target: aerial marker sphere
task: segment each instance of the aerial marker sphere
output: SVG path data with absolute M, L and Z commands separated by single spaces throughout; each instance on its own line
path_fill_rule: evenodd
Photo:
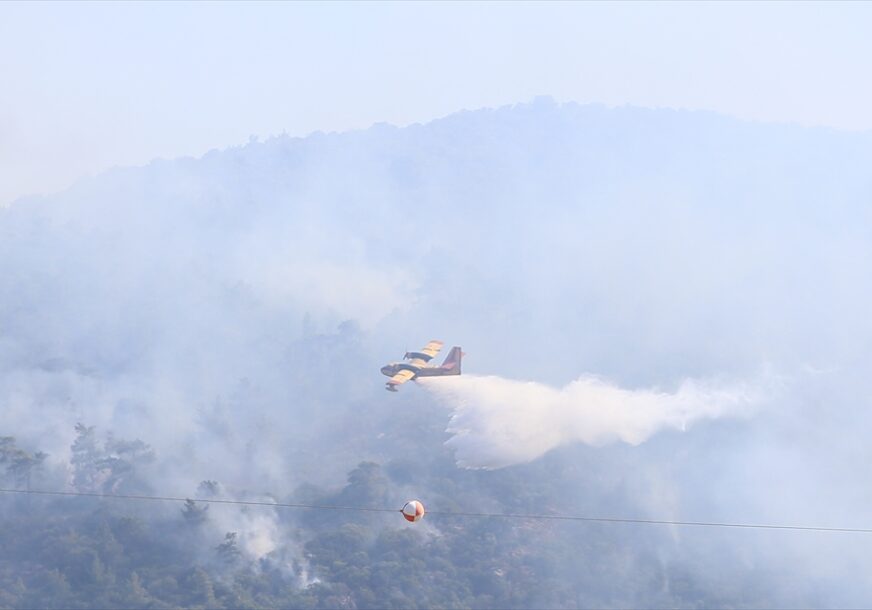
M 410 522 L 415 522 L 420 520 L 424 516 L 425 512 L 424 506 L 420 501 L 412 500 L 405 504 L 402 510 L 403 515 L 406 520 Z

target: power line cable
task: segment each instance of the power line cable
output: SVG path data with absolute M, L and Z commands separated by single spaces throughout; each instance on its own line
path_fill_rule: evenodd
M 703 521 L 691 521 L 580 516 L 576 515 L 445 511 L 427 511 L 427 516 L 454 517 L 500 518 L 511 519 L 568 521 L 598 523 L 661 525 L 751 529 L 872 534 L 872 528 L 858 528 L 811 526 Z M 402 509 L 352 506 L 328 505 L 206 498 L 193 498 L 124 494 L 106 494 L 93 492 L 5 489 L 0 487 L 0 493 L 76 497 L 85 497 L 109 499 L 182 502 L 192 501 L 200 503 L 302 509 L 384 513 L 401 513 Z
M 853 528 L 765 524 L 668 520 L 604 517 L 592 517 L 568 515 L 508 513 L 480 513 L 453 511 L 446 512 L 440 511 L 427 511 L 426 515 L 445 515 L 469 517 L 509 518 L 524 519 L 574 521 L 600 523 L 648 524 L 663 525 L 732 528 L 782 530 L 788 530 L 855 533 L 872 533 L 872 528 Z
M 201 503 L 275 507 L 313 509 L 336 510 L 367 512 L 400 512 L 401 509 L 373 508 L 352 506 L 322 505 L 295 503 L 286 503 L 206 498 L 188 498 L 168 496 L 158 496 L 123 494 L 107 494 L 92 492 L 4 489 L 0 487 L 0 493 L 85 497 L 108 499 L 139 500 L 180 502 L 192 501 Z

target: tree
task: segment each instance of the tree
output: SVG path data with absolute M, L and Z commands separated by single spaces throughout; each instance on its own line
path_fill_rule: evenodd
M 144 608 L 150 605 L 152 601 L 151 597 L 148 592 L 143 586 L 140 578 L 137 572 L 133 571 L 130 576 L 129 589 L 124 597 L 124 606 L 131 608 Z
M 103 473 L 104 480 L 102 484 L 103 490 L 108 493 L 116 493 L 127 487 L 138 487 L 135 482 L 138 468 L 153 462 L 155 458 L 155 453 L 149 445 L 138 439 L 130 441 L 115 438 L 110 432 L 104 447 L 104 457 L 98 460 L 96 465 Z
M 225 540 L 216 547 L 216 551 L 218 555 L 224 562 L 229 564 L 234 563 L 238 560 L 241 554 L 237 544 L 237 532 L 229 532 L 225 534 Z
M 79 491 L 113 493 L 117 493 L 125 488 L 137 487 L 136 482 L 137 470 L 155 460 L 155 453 L 149 445 L 137 439 L 131 441 L 115 438 L 111 433 L 107 435 L 106 442 L 101 446 L 96 437 L 95 427 L 77 423 L 75 429 L 77 436 L 72 445 L 73 486 Z
M 182 509 L 182 515 L 187 523 L 194 526 L 198 526 L 202 524 L 207 520 L 208 516 L 207 512 L 209 508 L 208 504 L 202 507 L 197 506 L 196 501 L 186 498 L 184 506 Z
M 70 462 L 73 469 L 72 485 L 79 491 L 84 492 L 91 492 L 96 491 L 98 475 L 96 464 L 100 458 L 94 426 L 86 426 L 78 422 L 75 426 L 76 438 L 71 446 L 72 455 Z
M 214 480 L 202 480 L 198 486 L 198 492 L 200 496 L 207 497 L 214 497 L 221 494 L 221 486 L 219 482 Z
M 15 437 L 0 437 L 0 464 L 6 465 L 6 475 L 12 479 L 16 487 L 23 487 L 30 489 L 32 473 L 42 466 L 48 455 L 39 451 L 32 454 L 16 446 Z

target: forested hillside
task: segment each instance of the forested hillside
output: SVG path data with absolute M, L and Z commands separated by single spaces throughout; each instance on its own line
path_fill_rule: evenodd
M 766 573 L 745 564 L 727 535 L 713 537 L 725 547 L 712 554 L 712 533 L 679 532 L 660 526 L 575 523 L 430 514 L 422 523 L 407 524 L 396 514 L 258 507 L 231 507 L 192 502 L 155 506 L 144 500 L 11 496 L 4 499 L 4 528 L 0 536 L 0 580 L 5 608 L 291 608 L 489 608 L 653 606 L 660 607 L 734 606 L 747 607 L 813 599 L 818 589 L 813 583 L 794 591 L 774 591 L 766 583 Z M 399 507 L 411 488 L 426 489 L 428 505 L 444 511 L 474 509 L 509 513 L 560 514 L 568 509 L 607 516 L 619 502 L 627 515 L 638 515 L 637 501 L 621 476 L 604 479 L 602 469 L 628 460 L 627 449 L 607 450 L 605 458 L 595 450 L 578 448 L 553 454 L 533 465 L 494 472 L 459 470 L 442 445 L 441 418 L 427 414 L 386 463 L 362 462 L 350 471 L 345 484 L 331 489 L 305 483 L 284 497 L 225 488 L 220 481 L 204 481 L 189 495 L 204 498 L 226 497 L 319 505 L 374 507 Z M 142 494 L 161 492 L 140 479 L 138 469 L 156 458 L 144 442 L 114 439 L 114 447 L 99 442 L 99 431 L 79 426 L 72 454 L 72 489 L 87 492 Z M 8 487 L 16 477 L 11 456 L 22 450 L 9 438 L 3 443 Z M 259 539 L 251 524 L 265 518 L 271 520 L 271 540 Z M 242 536 L 246 544 L 276 546 L 257 558 L 245 551 Z M 46 486 L 38 464 L 29 473 L 31 486 Z M 752 533 L 741 536 L 756 545 L 768 534 Z
M 867 540 L 863 536 L 449 516 L 438 512 L 524 513 L 853 527 L 872 525 L 868 412 L 872 236 L 872 135 L 744 122 L 708 113 L 573 105 L 539 99 L 529 104 L 459 113 L 427 124 L 255 141 L 204 155 L 112 170 L 57 195 L 22 199 L 0 211 L 0 471 L 4 488 L 396 508 L 416 497 L 436 513 L 410 525 L 397 515 L 0 493 L 0 608 L 341 607 L 869 607 Z M 410 382 L 396 394 L 385 393 L 379 367 L 432 339 L 464 347 L 464 378 L 523 390 L 472 394 L 459 385 L 451 395 Z M 579 412 L 602 413 L 602 427 L 629 425 L 617 415 L 624 397 L 679 407 L 641 433 L 589 435 L 577 428 L 550 439 L 583 394 L 574 390 L 594 378 L 612 402 L 578 405 Z M 685 404 L 686 388 L 694 398 L 753 396 L 739 408 L 695 411 Z M 479 459 L 486 450 L 524 444 L 533 450 L 489 462 Z M 501 426 L 499 415 L 537 413 L 536 426 Z

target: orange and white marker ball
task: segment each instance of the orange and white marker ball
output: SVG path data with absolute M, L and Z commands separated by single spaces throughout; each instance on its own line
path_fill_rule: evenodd
M 415 522 L 421 520 L 425 513 L 424 505 L 419 501 L 413 500 L 406 503 L 402 509 L 402 512 L 405 519 L 410 522 Z

